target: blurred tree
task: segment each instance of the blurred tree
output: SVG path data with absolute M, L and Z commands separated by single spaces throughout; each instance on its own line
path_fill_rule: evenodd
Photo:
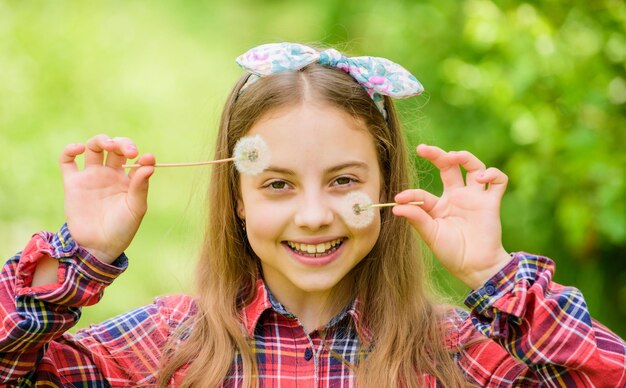
M 353 42 L 352 51 L 390 57 L 412 69 L 424 83 L 428 92 L 428 103 L 421 108 L 430 122 L 414 121 L 407 124 L 420 129 L 413 141 L 435 141 L 447 149 L 470 149 L 489 164 L 501 167 L 510 177 L 510 185 L 503 207 L 505 246 L 512 250 L 526 250 L 554 257 L 558 264 L 556 279 L 566 284 L 574 284 L 583 290 L 593 314 L 622 335 L 626 334 L 626 221 L 626 155 L 624 151 L 626 119 L 626 4 L 621 1 L 580 2 L 536 1 L 531 2 L 475 0 L 462 2 L 434 1 L 359 2 L 358 10 L 352 2 L 332 2 L 326 27 L 331 45 L 345 41 Z M 422 172 L 423 182 L 438 182 L 427 172 Z M 414 104 L 399 104 L 409 110 L 416 108 Z M 436 183 L 429 188 L 440 189 Z

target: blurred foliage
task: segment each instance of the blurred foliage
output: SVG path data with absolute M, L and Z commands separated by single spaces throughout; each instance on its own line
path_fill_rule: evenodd
M 45 2 L 0 0 L 0 147 L 4 153 L 0 177 L 0 252 L 5 258 L 22 248 L 31 234 L 41 229 L 56 230 L 63 221 L 62 187 L 56 159 L 64 144 L 83 141 L 97 133 L 133 137 L 141 150 L 153 152 L 162 162 L 204 159 L 209 151 L 223 101 L 241 71 L 232 60 L 251 46 L 272 41 L 313 42 L 336 47 L 353 54 L 383 56 L 399 62 L 419 77 L 428 92 L 421 97 L 398 102 L 413 144 L 426 141 L 448 149 L 467 149 L 508 174 L 511 182 L 503 204 L 504 248 L 548 255 L 557 262 L 556 281 L 582 289 L 593 315 L 621 335 L 626 337 L 626 152 L 626 71 L 626 2 L 613 0 L 587 2 L 546 0 L 525 2 L 478 0 L 316 1 L 153 1 Z M 128 253 L 132 266 L 111 286 L 101 304 L 86 309 L 79 328 L 146 303 L 159 293 L 192 292 L 193 265 L 201 236 L 205 184 L 209 172 L 203 168 L 159 171 L 152 181 L 149 214 Z M 423 187 L 439 193 L 441 186 L 431 167 L 418 162 Z M 460 301 L 466 290 L 439 269 L 436 274 L 443 287 Z

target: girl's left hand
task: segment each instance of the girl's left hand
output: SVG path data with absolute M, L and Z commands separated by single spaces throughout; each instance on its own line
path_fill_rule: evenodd
M 417 146 L 417 155 L 429 160 L 439 169 L 443 185 L 443 192 L 440 198 L 421 189 L 405 190 L 395 196 L 395 201 L 402 204 L 411 201 L 425 201 L 423 206 L 407 205 L 398 205 L 393 208 L 394 215 L 405 217 L 418 232 L 434 254 L 453 275 L 473 289 L 480 287 L 508 263 L 511 258 L 502 245 L 502 233 L 500 219 L 500 205 L 508 180 L 507 175 L 495 168 L 486 168 L 485 164 L 468 151 L 446 152 L 436 146 L 423 145 Z M 466 170 L 465 182 L 460 167 Z

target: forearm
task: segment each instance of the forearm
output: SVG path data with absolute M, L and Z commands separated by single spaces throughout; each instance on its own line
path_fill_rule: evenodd
M 58 279 L 57 274 L 58 272 L 59 264 L 58 260 L 56 260 L 47 256 L 43 256 L 39 261 L 34 272 L 32 281 L 31 285 L 33 288 L 49 284 L 57 283 Z
M 0 307 L 2 315 L 3 325 L 0 329 L 0 381 L 11 381 L 32 371 L 43 355 L 48 344 L 59 337 L 76 323 L 80 316 L 80 307 L 97 303 L 102 295 L 104 288 L 126 267 L 125 256 L 116 267 L 100 263 L 87 252 L 76 246 L 64 227 L 60 233 L 54 234 L 45 232 L 34 236 L 23 252 L 9 260 L 3 268 L 0 280 Z M 34 283 L 38 276 L 36 271 L 46 259 L 58 261 L 57 271 L 45 273 L 53 282 Z
M 4 383 L 15 382 L 33 370 L 44 355 L 46 346 L 53 340 L 61 335 L 75 324 L 80 316 L 80 308 L 48 304 L 31 295 L 17 295 L 16 280 L 20 277 L 18 267 L 23 254 L 19 254 L 8 261 L 2 269 L 0 293 L 0 306 L 3 324 L 0 330 L 0 382 Z
M 582 294 L 574 287 L 564 287 L 553 282 L 554 263 L 547 258 L 525 254 L 515 254 L 512 262 L 467 298 L 466 303 L 472 310 L 472 320 L 478 330 L 499 343 L 515 358 L 523 362 L 545 382 L 555 382 L 558 376 L 559 381 L 580 382 L 610 382 L 619 385 L 625 382 L 626 345 L 624 341 L 591 318 Z

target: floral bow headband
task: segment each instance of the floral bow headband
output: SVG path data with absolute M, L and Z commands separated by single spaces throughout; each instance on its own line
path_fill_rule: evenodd
M 302 44 L 286 43 L 272 43 L 254 47 L 238 57 L 236 61 L 244 70 L 252 74 L 247 83 L 242 90 L 260 77 L 290 71 L 296 71 L 312 63 L 316 62 L 322 65 L 339 68 L 352 76 L 368 93 L 386 119 L 387 115 L 384 105 L 383 95 L 395 98 L 405 98 L 421 94 L 424 89 L 420 82 L 403 67 L 385 58 L 365 56 L 357 57 L 347 57 L 334 49 L 328 49 L 321 52 Z

